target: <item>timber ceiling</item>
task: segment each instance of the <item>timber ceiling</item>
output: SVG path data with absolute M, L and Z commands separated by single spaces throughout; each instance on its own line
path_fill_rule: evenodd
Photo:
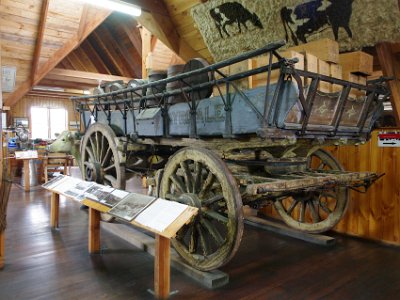
M 70 89 L 71 93 L 96 86 L 99 81 L 138 78 L 142 76 L 143 51 L 141 34 L 138 24 L 146 28 L 160 41 L 184 60 L 196 57 L 202 57 L 212 63 L 212 58 L 203 40 L 190 15 L 191 8 L 208 0 L 123 0 L 142 7 L 142 15 L 136 19 L 120 14 L 96 8 L 75 0 L 0 0 L 1 66 L 15 66 L 17 70 L 15 91 L 11 93 L 3 93 L 3 102 L 7 105 L 12 106 L 28 93 L 34 93 L 33 86 L 40 85 Z M 383 44 L 376 48 L 368 49 L 375 57 L 375 75 L 384 75 L 396 78 L 391 84 L 394 108 L 400 116 L 400 76 L 400 43 L 394 44 Z M 159 53 L 164 52 L 163 48 L 159 45 Z M 152 51 L 156 47 L 152 44 Z
M 183 1 L 159 0 L 124 0 L 139 5 L 143 10 L 142 16 L 136 20 L 131 17 L 90 6 L 76 0 L 0 0 L 1 66 L 16 66 L 16 85 L 13 93 L 3 93 L 3 101 L 5 105 L 12 106 L 27 94 L 35 93 L 33 87 L 38 86 L 61 87 L 76 91 L 93 87 L 102 78 L 98 74 L 109 75 L 106 80 L 142 78 L 142 44 L 138 22 L 151 31 L 159 40 L 185 60 L 195 57 L 211 58 L 198 30 L 194 27 L 189 14 L 190 8 L 203 1 L 187 0 Z M 47 93 L 41 89 L 40 94 Z

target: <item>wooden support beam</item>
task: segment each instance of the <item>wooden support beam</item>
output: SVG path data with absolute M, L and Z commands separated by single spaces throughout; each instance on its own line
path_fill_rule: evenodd
M 58 50 L 43 64 L 38 68 L 37 75 L 33 83 L 32 84 L 31 78 L 24 82 L 10 95 L 5 104 L 9 106 L 13 106 L 23 97 L 29 92 L 33 85 L 36 85 L 42 79 L 59 63 L 74 49 L 81 43 L 78 39 L 78 33 L 75 36 L 65 43 L 63 47 Z M 84 39 L 93 31 L 110 15 L 111 11 L 105 10 L 96 9 L 96 14 L 88 21 L 83 33 L 82 39 Z
M 95 49 L 87 38 L 81 45 L 80 47 L 86 54 L 91 60 L 93 64 L 96 68 L 98 73 L 107 74 L 111 74 L 111 73 L 107 66 L 106 66 L 101 58 Z
M 41 51 L 44 35 L 46 24 L 49 5 L 49 0 L 43 0 L 42 5 L 40 16 L 40 20 L 38 29 L 38 33 L 35 48 L 33 60 L 32 64 L 31 77 L 32 85 L 34 84 L 37 70 L 40 58 Z
M 4 268 L 5 254 L 5 232 L 3 231 L 1 232 L 0 233 L 0 270 Z
M 397 126 L 400 126 L 400 63 L 394 56 L 392 52 L 391 44 L 387 43 L 381 43 L 376 45 L 376 49 L 378 58 L 382 69 L 383 75 L 386 77 L 394 77 L 394 80 L 389 81 L 389 85 L 391 92 L 391 102 L 396 120 Z
M 123 64 L 119 58 L 119 56 L 115 50 L 114 47 L 110 47 L 105 43 L 102 35 L 100 35 L 100 28 L 97 30 L 91 35 L 91 39 L 96 43 L 98 52 L 102 53 L 102 57 L 105 61 L 107 65 L 117 71 L 115 72 L 117 73 L 113 73 L 114 75 L 125 76 L 131 76 L 127 74 L 130 74 L 128 68 Z M 111 64 L 112 66 L 109 65 Z
M 135 63 L 133 59 L 133 55 L 126 48 L 123 43 L 118 43 L 117 32 L 113 29 L 114 25 L 110 26 L 105 23 L 99 28 L 99 32 L 105 45 L 115 45 L 112 47 L 108 47 L 108 48 L 114 57 L 118 62 L 124 70 L 124 73 L 119 75 L 126 76 L 138 77 L 136 70 L 136 68 L 140 67 L 140 62 Z
M 79 26 L 78 31 L 78 39 L 81 43 L 83 41 L 85 26 L 86 28 L 87 21 L 88 9 L 89 9 L 87 4 L 84 4 L 82 10 Z
M 117 76 L 106 74 L 102 74 L 72 70 L 69 70 L 56 68 L 49 72 L 45 79 L 61 80 L 77 82 L 82 81 L 92 82 L 105 81 L 111 81 L 122 80 L 125 82 L 127 82 L 133 78 L 129 77 Z
M 139 55 L 142 56 L 142 42 L 139 29 L 137 27 L 137 23 L 128 23 L 124 22 L 121 26 L 125 33 L 128 37 L 134 47 Z
M 186 61 L 196 57 L 202 57 L 199 53 L 192 48 L 185 40 L 180 37 L 176 30 L 176 25 L 173 23 L 171 18 L 168 13 L 166 14 L 151 13 L 143 11 L 141 17 L 137 17 L 138 22 L 146 28 L 169 48 L 173 51 L 184 60 Z M 168 11 L 165 4 L 161 4 L 164 5 L 165 12 L 169 12 Z
M 147 78 L 148 76 L 147 58 L 151 51 L 151 46 L 152 36 L 151 32 L 144 27 L 141 27 L 140 31 L 141 35 L 142 45 L 142 78 Z

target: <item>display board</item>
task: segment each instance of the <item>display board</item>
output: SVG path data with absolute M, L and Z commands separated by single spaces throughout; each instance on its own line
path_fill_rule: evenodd
M 102 212 L 107 213 L 119 219 L 132 224 L 169 238 L 174 237 L 177 231 L 195 215 L 198 209 L 187 205 L 154 197 L 136 193 L 129 192 L 98 184 L 94 182 L 89 182 L 68 176 L 63 175 L 59 175 L 41 186 L 57 194 L 65 196 L 80 202 L 85 205 Z

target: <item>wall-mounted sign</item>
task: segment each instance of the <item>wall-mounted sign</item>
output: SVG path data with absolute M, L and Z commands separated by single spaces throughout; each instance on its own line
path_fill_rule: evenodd
M 381 147 L 400 147 L 400 132 L 398 131 L 394 131 L 388 132 L 390 131 L 386 131 L 384 132 L 379 132 L 378 137 L 378 146 Z
M 15 87 L 16 75 L 16 67 L 14 66 L 2 66 L 2 92 L 13 92 Z

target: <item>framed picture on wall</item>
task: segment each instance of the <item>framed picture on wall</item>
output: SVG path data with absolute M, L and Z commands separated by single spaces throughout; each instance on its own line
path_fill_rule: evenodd
M 16 126 L 21 125 L 25 127 L 26 128 L 30 127 L 29 126 L 29 121 L 27 117 L 14 117 L 14 127 L 18 127 Z

